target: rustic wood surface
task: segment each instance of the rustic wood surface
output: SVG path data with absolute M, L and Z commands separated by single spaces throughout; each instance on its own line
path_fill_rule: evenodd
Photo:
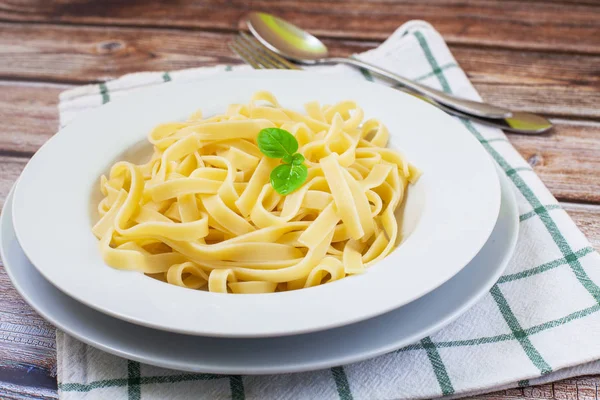
M 292 0 L 145 1 L 37 0 L 0 0 L 0 178 L 0 206 L 28 159 L 56 130 L 58 124 L 57 101 L 59 92 L 75 85 L 101 81 L 139 70 L 169 70 L 240 61 L 227 49 L 226 42 L 239 28 L 239 18 L 251 10 L 267 10 L 289 19 L 323 37 L 335 55 L 349 54 L 374 47 L 402 23 L 411 19 L 423 19 L 432 23 L 444 36 L 457 59 L 486 101 L 547 115 L 557 126 L 549 136 L 510 136 L 510 140 L 528 161 L 596 248 L 600 250 L 600 57 L 600 0 L 531 0 L 526 2 L 513 0 L 349 0 L 300 1 Z M 0 264 L 0 399 L 56 399 L 54 330 L 21 299 Z M 497 400 L 530 398 L 549 399 L 599 399 L 600 375 L 570 379 L 552 384 L 504 391 L 478 397 Z

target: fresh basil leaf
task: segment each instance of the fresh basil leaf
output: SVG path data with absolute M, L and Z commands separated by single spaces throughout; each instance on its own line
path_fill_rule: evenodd
M 290 194 L 302 186 L 306 180 L 308 175 L 308 170 L 306 166 L 302 164 L 298 165 L 292 164 L 282 164 L 273 169 L 270 175 L 271 185 L 279 194 L 284 195 Z
M 282 158 L 282 162 L 286 164 L 292 164 L 293 160 L 294 160 L 294 156 L 287 154 Z
M 278 128 L 265 128 L 259 132 L 257 141 L 260 151 L 268 157 L 273 158 L 282 158 L 287 155 L 292 156 L 298 149 L 298 143 L 295 137 L 286 130 Z
M 300 165 L 305 161 L 305 157 L 301 154 L 299 153 L 297 153 L 293 155 L 290 163 L 291 163 L 295 165 Z M 285 161 L 285 158 L 284 159 Z

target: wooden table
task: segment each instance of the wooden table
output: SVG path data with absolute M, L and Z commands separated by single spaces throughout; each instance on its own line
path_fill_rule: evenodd
M 302 2 L 295 0 L 271 1 L 261 0 L 171 1 L 0 0 L 0 205 L 30 156 L 58 129 L 57 96 L 61 91 L 74 86 L 114 78 L 126 73 L 143 70 L 171 70 L 240 61 L 227 49 L 226 43 L 237 31 L 239 18 L 250 10 L 266 10 L 290 20 L 324 38 L 335 55 L 345 55 L 374 47 L 406 20 L 427 19 L 443 34 L 455 56 L 485 100 L 499 105 L 544 114 L 557 125 L 548 136 L 510 136 L 511 141 L 528 161 L 595 246 L 600 250 L 600 1 L 596 0 L 503 0 L 430 0 L 318 0 Z M 0 399 L 56 398 L 54 328 L 37 315 L 18 295 L 0 265 Z M 499 392 L 483 397 L 498 399 L 536 398 L 551 399 L 598 399 L 600 375 L 565 380 L 554 384 Z

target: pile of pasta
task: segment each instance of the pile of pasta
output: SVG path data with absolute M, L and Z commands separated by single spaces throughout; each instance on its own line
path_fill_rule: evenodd
M 387 148 L 389 132 L 383 124 L 373 119 L 364 121 L 364 111 L 352 100 L 328 106 L 313 101 L 305 105 L 305 114 L 282 107 L 270 92 L 257 92 L 248 104 L 230 105 L 224 114 L 205 118 L 197 111 L 187 121 L 161 124 L 148 135 L 155 151 L 146 164 L 140 165 L 122 161 L 113 165 L 108 176 L 101 176 L 100 188 L 104 197 L 98 205 L 100 218 L 93 228 L 105 262 L 114 268 L 138 271 L 177 286 L 223 293 L 265 293 L 306 288 L 338 280 L 352 274 L 358 274 L 390 253 L 396 245 L 399 233 L 394 212 L 401 203 L 408 184 L 416 181 L 421 173 L 397 151 Z M 279 127 L 292 133 L 297 140 L 308 170 L 308 177 L 304 185 L 286 197 L 279 194 L 270 185 L 270 173 L 281 161 L 261 154 L 256 142 L 258 132 L 267 127 Z

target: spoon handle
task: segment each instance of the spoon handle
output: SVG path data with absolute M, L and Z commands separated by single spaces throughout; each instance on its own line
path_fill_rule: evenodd
M 456 97 L 435 89 L 425 86 L 363 61 L 351 58 L 328 58 L 319 60 L 318 63 L 329 64 L 335 64 L 340 63 L 350 65 L 368 70 L 387 79 L 394 81 L 411 90 L 434 100 L 438 103 L 465 113 L 475 116 L 491 119 L 503 119 L 512 116 L 511 110 L 495 106 L 485 103 L 468 100 Z
M 543 117 L 535 114 L 523 112 L 513 112 L 511 118 L 499 119 L 492 119 L 474 116 L 443 105 L 427 97 L 415 93 L 403 88 L 398 88 L 398 90 L 408 93 L 437 107 L 451 115 L 468 119 L 490 126 L 502 129 L 502 130 L 520 134 L 531 135 L 536 135 L 546 133 L 553 127 L 552 123 Z

